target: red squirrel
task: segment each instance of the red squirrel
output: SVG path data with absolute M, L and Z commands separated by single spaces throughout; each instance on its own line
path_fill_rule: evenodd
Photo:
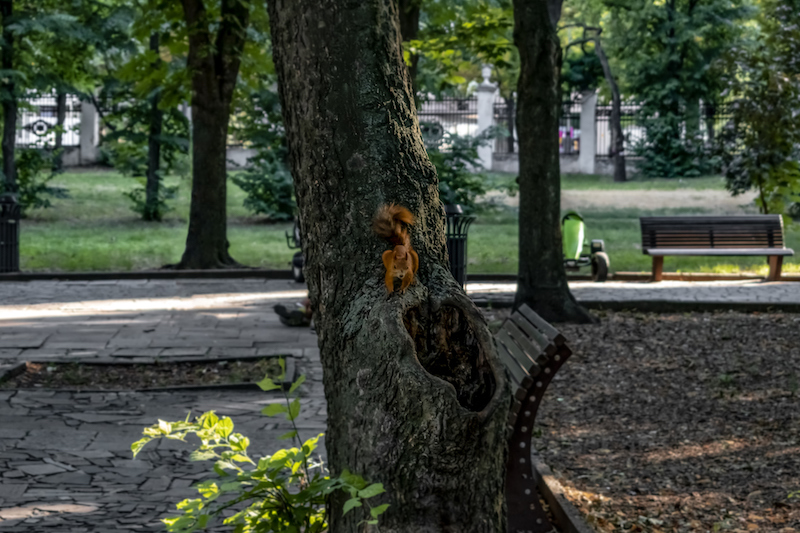
M 419 258 L 417 253 L 412 249 L 408 227 L 414 224 L 414 216 L 407 208 L 393 204 L 387 204 L 380 207 L 373 221 L 373 230 L 380 237 L 386 240 L 393 246 L 392 250 L 385 251 L 381 256 L 386 269 L 385 284 L 390 294 L 394 291 L 394 279 L 401 279 L 400 292 L 404 291 L 414 281 L 414 275 L 419 267 Z

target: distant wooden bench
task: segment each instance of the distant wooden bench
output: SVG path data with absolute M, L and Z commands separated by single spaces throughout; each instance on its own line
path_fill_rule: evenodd
M 546 499 L 558 522 L 565 522 L 559 513 L 564 512 L 563 507 L 549 500 L 556 497 L 547 490 L 539 491 L 543 487 L 541 479 L 537 479 L 531 460 L 533 428 L 538 408 L 546 389 L 558 370 L 571 354 L 562 335 L 524 304 L 520 309 L 508 318 L 494 337 L 501 360 L 508 370 L 515 388 L 508 423 L 511 432 L 505 491 L 508 509 L 508 532 L 545 533 L 551 531 L 553 527 L 540 501 L 540 496 Z
M 781 274 L 783 257 L 794 255 L 793 250 L 784 247 L 783 224 L 781 215 L 752 215 L 748 216 L 683 216 L 641 217 L 642 253 L 652 256 L 652 281 L 662 281 L 664 256 L 767 256 L 769 265 L 768 281 L 779 281 Z

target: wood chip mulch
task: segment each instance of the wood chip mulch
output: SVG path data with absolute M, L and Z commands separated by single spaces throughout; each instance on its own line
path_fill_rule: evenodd
M 282 372 L 277 358 L 266 358 L 257 360 L 144 364 L 108 365 L 100 365 L 69 363 L 27 363 L 24 371 L 10 379 L 0 382 L 0 389 L 34 388 L 61 389 L 124 390 L 158 388 L 167 388 L 175 386 L 200 386 L 255 382 L 262 380 L 267 374 L 275 378 Z
M 598 532 L 800 532 L 800 315 L 771 313 L 731 313 L 642 314 L 631 312 L 594 313 L 602 319 L 596 326 L 557 325 L 575 353 L 552 382 L 539 412 L 535 444 L 545 462 L 554 470 L 567 491 L 567 496 Z

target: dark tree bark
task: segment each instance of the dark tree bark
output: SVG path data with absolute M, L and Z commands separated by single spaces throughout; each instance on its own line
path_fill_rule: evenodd
M 145 208 L 143 214 L 144 220 L 153 221 L 160 221 L 162 217 L 159 201 L 160 175 L 160 137 L 162 133 L 163 113 L 159 106 L 160 96 L 157 90 L 152 96 L 151 105 L 148 141 L 148 156 L 145 192 Z M 150 36 L 150 50 L 159 52 L 159 35 L 155 33 Z M 153 64 L 154 69 L 158 68 L 161 59 L 157 59 Z
M 399 0 L 399 14 L 401 38 L 403 42 L 417 39 L 419 29 L 420 7 L 423 0 Z M 410 64 L 408 68 L 413 89 L 413 94 L 416 95 L 418 87 L 416 79 L 419 56 L 418 54 L 410 54 Z
M 182 0 L 185 19 L 189 30 L 189 51 L 187 63 L 192 76 L 192 190 L 188 233 L 183 258 L 174 268 L 187 269 L 233 268 L 240 266 L 228 253 L 226 200 L 226 150 L 230 107 L 244 45 L 249 17 L 249 4 L 241 0 L 221 0 L 221 15 L 215 36 L 210 28 L 211 21 L 202 0 Z
M 327 452 L 334 475 L 346 468 L 386 487 L 387 493 L 376 499 L 392 505 L 381 518 L 381 530 L 396 532 L 505 532 L 504 472 L 507 452 L 506 423 L 510 401 L 510 386 L 485 323 L 477 309 L 450 275 L 446 258 L 444 219 L 435 171 L 427 157 L 417 122 L 409 76 L 402 60 L 397 4 L 394 0 L 368 0 L 347 3 L 324 0 L 276 0 L 268 3 L 274 55 L 301 223 L 306 274 L 320 344 L 328 411 Z M 374 235 L 370 225 L 378 207 L 391 201 L 407 207 L 417 216 L 410 240 L 421 258 L 416 280 L 405 293 L 387 294 L 381 255 L 389 245 Z M 350 495 L 336 494 L 332 505 L 331 532 L 358 532 L 357 523 L 369 515 L 361 507 L 341 517 L 341 506 Z
M 60 171 L 63 166 L 63 132 L 66 116 L 66 102 L 67 94 L 63 87 L 58 87 L 56 95 L 56 113 L 57 117 L 54 149 L 55 155 L 53 166 L 55 170 Z
M 589 322 L 593 317 L 575 301 L 568 287 L 563 261 L 560 215 L 560 174 L 558 140 L 558 116 L 560 105 L 559 75 L 561 67 L 561 47 L 556 30 L 561 4 L 560 0 L 514 0 L 514 39 L 520 54 L 520 75 L 518 83 L 517 125 L 519 144 L 519 187 L 520 201 L 519 224 L 519 269 L 515 309 L 525 303 L 546 320 L 556 322 L 570 321 Z
M 3 111 L 3 127 L 2 144 L 3 169 L 6 189 L 12 191 L 17 192 L 17 185 L 15 161 L 15 147 L 17 112 L 17 95 L 13 76 L 5 75 L 0 88 L 3 93 L 2 107 Z M 0 16 L 2 16 L 2 37 L 3 41 L 2 52 L 2 68 L 7 72 L 13 70 L 14 66 L 13 58 L 14 50 L 13 35 L 9 28 L 12 21 L 13 11 L 13 0 L 0 0 Z
M 595 51 L 603 69 L 604 75 L 612 94 L 612 107 L 610 119 L 611 135 L 611 157 L 614 164 L 614 182 L 623 182 L 627 180 L 625 156 L 624 155 L 624 135 L 621 123 L 621 97 L 619 88 L 614 77 L 607 57 L 601 44 L 599 31 L 594 40 L 595 47 Z
M 506 105 L 506 121 L 509 133 L 507 139 L 507 149 L 508 153 L 515 153 L 515 147 L 514 128 L 516 112 L 514 96 L 504 97 Z

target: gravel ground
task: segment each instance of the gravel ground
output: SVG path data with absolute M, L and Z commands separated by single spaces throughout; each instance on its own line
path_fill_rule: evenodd
M 800 531 L 800 491 L 800 465 L 800 315 L 723 313 L 654 314 L 611 312 L 600 315 L 601 323 L 587 326 L 559 325 L 574 353 L 549 388 L 539 412 L 535 446 L 566 487 L 568 497 L 597 531 L 687 532 L 748 531 L 792 533 Z M 503 311 L 493 311 L 494 319 L 502 318 Z

